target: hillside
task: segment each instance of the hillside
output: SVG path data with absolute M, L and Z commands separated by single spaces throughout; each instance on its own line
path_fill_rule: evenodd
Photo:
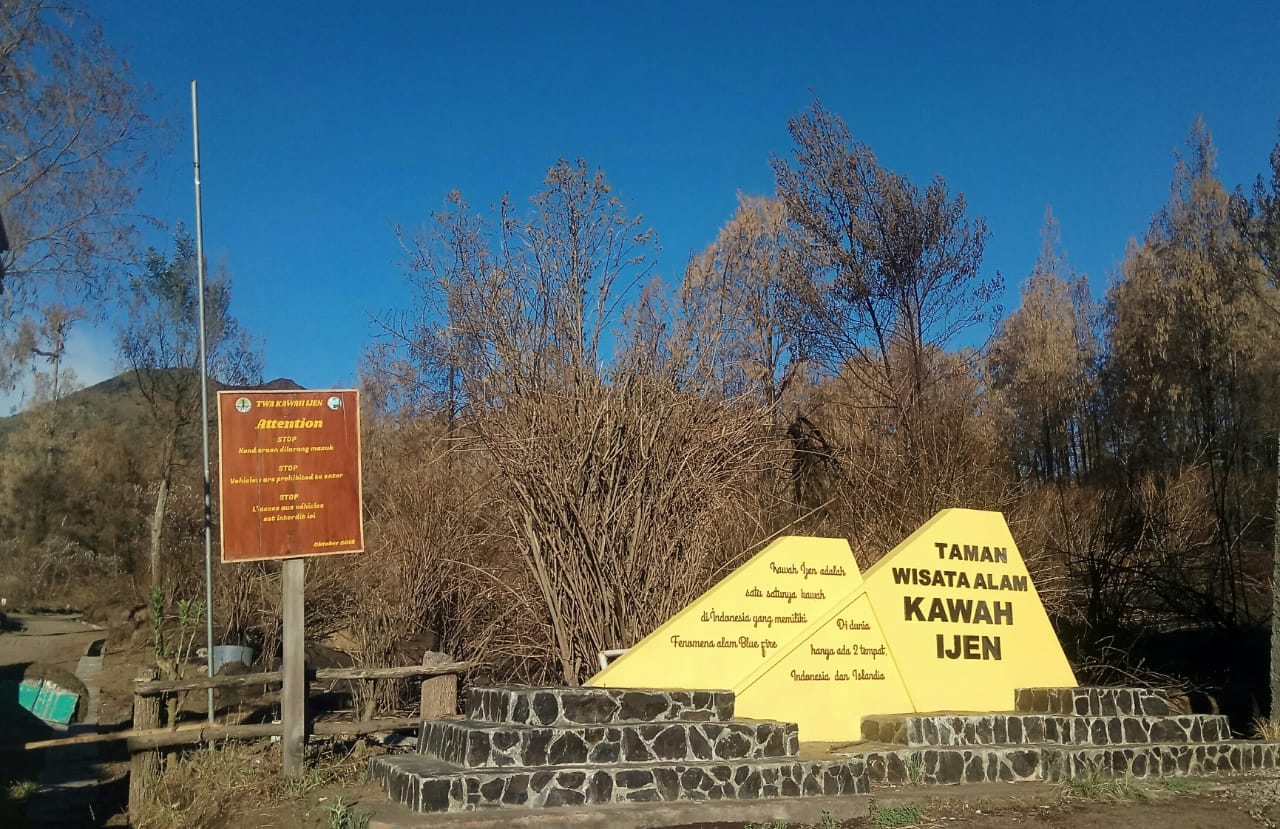
M 149 426 L 149 416 L 145 402 L 138 392 L 132 371 L 124 373 L 63 397 L 57 403 L 66 419 L 66 426 L 74 434 L 87 432 L 96 424 L 106 422 L 125 427 L 136 427 L 138 433 L 143 433 Z M 45 417 L 53 404 L 45 403 L 5 417 L 0 417 L 0 456 L 5 451 L 9 437 L 33 419 Z M 302 389 L 300 385 L 288 378 L 277 378 L 266 383 L 248 387 L 227 386 L 215 381 L 210 381 L 209 392 L 211 396 L 220 390 L 239 388 L 270 391 Z M 189 369 L 175 369 L 174 372 L 189 372 Z

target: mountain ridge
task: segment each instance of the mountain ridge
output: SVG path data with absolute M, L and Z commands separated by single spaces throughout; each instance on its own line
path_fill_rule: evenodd
M 145 430 L 148 424 L 146 405 L 137 390 L 134 372 L 130 370 L 60 397 L 56 402 L 48 401 L 33 405 L 10 415 L 0 416 L 0 454 L 7 448 L 9 437 L 34 419 L 40 417 L 54 406 L 62 407 L 63 426 L 73 433 L 84 431 L 96 421 L 107 420 L 122 425 L 138 425 L 140 431 Z M 224 384 L 210 377 L 209 388 L 211 395 L 219 391 L 283 391 L 306 390 L 291 378 L 279 377 L 260 384 L 242 385 Z M 192 369 L 170 369 L 166 371 L 192 373 Z

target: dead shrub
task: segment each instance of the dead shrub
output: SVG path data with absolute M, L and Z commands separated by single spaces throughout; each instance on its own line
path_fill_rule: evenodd
M 629 368 L 606 380 L 572 373 L 563 382 L 506 397 L 502 406 L 477 421 L 478 441 L 496 470 L 495 484 L 510 507 L 506 517 L 524 567 L 535 587 L 536 608 L 551 633 L 550 652 L 562 681 L 575 685 L 594 671 L 598 651 L 632 645 L 707 587 L 724 556 L 716 542 L 722 527 L 746 521 L 739 505 L 763 464 L 767 418 L 758 407 L 736 400 L 709 400 L 651 372 Z
M 534 655 L 520 642 L 528 633 L 527 590 L 521 589 L 522 579 L 509 545 L 498 542 L 491 527 L 502 508 L 493 503 L 483 458 L 436 420 L 387 416 L 369 418 L 365 436 L 366 554 L 315 559 L 308 569 L 308 626 L 315 638 L 333 637 L 346 646 L 361 665 L 409 664 L 419 662 L 425 650 L 444 651 L 452 656 L 497 665 L 522 662 Z M 400 688 L 409 689 L 412 683 L 379 683 L 376 694 L 379 705 L 396 706 Z M 518 669 L 502 677 L 521 676 Z
M 799 529 L 805 533 L 849 538 L 861 567 L 873 564 L 942 508 L 954 507 L 1001 510 L 1015 503 L 1017 493 L 1004 473 L 1004 457 L 996 425 L 983 416 L 979 380 L 964 356 L 931 351 L 922 356 L 930 382 L 905 404 L 891 403 L 858 372 L 850 371 L 816 385 L 801 405 L 789 433 L 796 448 L 793 466 L 797 499 L 813 509 L 813 516 Z M 896 368 L 890 373 L 896 382 L 903 382 Z
M 15 539 L 0 541 L 0 593 L 9 600 L 10 607 L 35 604 L 54 608 L 67 607 L 79 609 L 101 598 L 103 584 L 128 585 L 129 581 L 122 562 L 116 556 L 99 553 L 72 540 L 55 534 L 47 537 L 34 546 L 25 548 Z

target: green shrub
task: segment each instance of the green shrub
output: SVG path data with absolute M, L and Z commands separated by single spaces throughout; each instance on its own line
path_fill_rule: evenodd
M 893 827 L 912 826 L 921 822 L 924 817 L 924 810 L 921 806 L 914 804 L 902 804 L 895 806 L 878 806 L 874 808 L 872 819 L 873 824 L 878 827 Z

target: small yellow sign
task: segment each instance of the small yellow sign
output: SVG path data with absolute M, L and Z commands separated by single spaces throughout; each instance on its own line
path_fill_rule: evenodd
M 745 682 L 780 652 L 788 651 L 823 616 L 862 583 L 858 568 L 847 543 L 839 539 L 784 537 L 772 543 L 650 634 L 628 652 L 587 683 L 603 687 L 696 688 L 740 691 Z
M 1018 687 L 1073 687 L 1077 684 L 1001 513 L 951 508 L 941 512 L 869 570 L 864 579 L 845 540 L 787 536 L 774 542 L 587 682 L 590 686 L 734 690 L 739 716 L 797 722 L 802 740 L 858 740 L 864 715 L 950 710 L 992 711 L 1010 709 Z

